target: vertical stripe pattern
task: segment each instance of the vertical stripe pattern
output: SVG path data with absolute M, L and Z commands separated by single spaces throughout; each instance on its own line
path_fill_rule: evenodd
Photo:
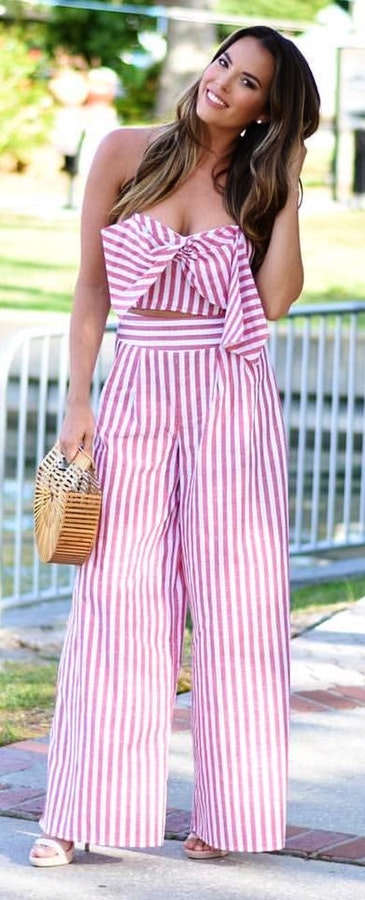
M 278 392 L 265 348 L 255 363 L 221 348 L 222 319 L 154 319 L 128 314 L 120 324 L 116 358 L 102 393 L 94 455 L 103 488 L 103 510 L 98 542 L 88 562 L 79 569 L 60 669 L 58 694 L 50 745 L 47 803 L 41 825 L 47 832 L 71 840 L 113 846 L 155 846 L 164 840 L 168 746 L 187 604 L 191 607 L 194 626 L 193 651 L 193 736 L 195 775 L 192 828 L 202 839 L 219 848 L 240 851 L 272 850 L 284 846 L 288 734 L 288 563 L 286 449 Z

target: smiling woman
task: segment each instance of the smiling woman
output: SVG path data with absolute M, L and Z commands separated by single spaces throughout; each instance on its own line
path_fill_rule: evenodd
M 227 137 L 225 130 L 231 132 L 233 140 L 236 136 L 238 127 L 242 133 L 254 119 L 258 125 L 270 120 L 269 104 L 269 94 L 275 70 L 274 60 L 270 52 L 254 38 L 245 37 L 235 43 L 208 66 L 200 82 L 197 103 L 197 114 L 202 121 L 214 128 L 223 129 L 222 139 Z M 241 69 L 243 59 L 245 68 Z M 214 112 L 218 113 L 214 119 Z
M 319 97 L 309 66 L 293 44 L 270 28 L 241 29 L 227 40 L 178 105 L 175 122 L 159 128 L 120 129 L 108 136 L 97 151 L 88 179 L 82 215 L 81 260 L 71 321 L 70 391 L 59 443 L 69 461 L 79 445 L 93 454 L 104 496 L 99 532 L 92 554 L 77 573 L 71 617 L 63 652 L 49 760 L 49 783 L 42 825 L 44 833 L 31 852 L 32 865 L 46 866 L 70 863 L 75 842 L 121 846 L 157 846 L 164 841 L 168 745 L 187 609 L 193 620 L 193 734 L 195 782 L 190 836 L 183 847 L 192 859 L 223 858 L 230 850 L 250 852 L 282 848 L 285 838 L 288 743 L 289 671 L 289 604 L 286 440 L 279 395 L 267 348 L 268 320 L 283 316 L 301 290 L 303 276 L 298 226 L 298 181 L 305 153 L 304 139 L 318 127 Z M 90 383 L 110 304 L 119 318 L 115 358 L 103 390 L 96 424 L 90 404 Z
M 202 75 L 185 93 L 178 104 L 176 122 L 150 135 L 138 171 L 123 183 L 119 201 L 113 209 L 113 219 L 140 210 L 152 210 L 163 215 L 170 193 L 174 191 L 175 203 L 169 205 L 168 224 L 179 232 L 200 231 L 206 222 L 207 210 L 206 197 L 210 190 L 212 177 L 218 195 L 210 215 L 211 226 L 227 221 L 236 221 L 253 243 L 254 251 L 251 263 L 254 274 L 259 270 L 267 251 L 276 217 L 291 195 L 296 205 L 298 197 L 298 176 L 305 156 L 304 140 L 317 130 L 319 123 L 319 99 L 317 87 L 307 62 L 294 44 L 271 29 L 261 26 L 256 26 L 233 33 L 225 40 Z M 204 106 L 201 102 L 207 78 L 218 78 L 219 71 L 231 96 L 233 86 L 241 89 L 229 103 L 223 86 L 223 97 L 216 88 L 215 94 L 224 105 L 226 116 L 204 121 L 209 112 L 207 98 Z M 180 197 L 187 198 L 188 210 L 182 209 L 175 192 L 179 186 Z M 234 129 L 226 131 L 223 123 L 237 115 Z M 269 298 L 272 307 L 274 285 L 271 280 Z M 264 308 L 270 317 L 275 318 L 275 312 Z M 210 113 L 218 112 L 218 106 L 210 106 Z M 286 274 L 279 271 L 279 281 Z M 298 288 L 290 302 L 298 296 Z M 285 312 L 280 305 L 278 314 Z

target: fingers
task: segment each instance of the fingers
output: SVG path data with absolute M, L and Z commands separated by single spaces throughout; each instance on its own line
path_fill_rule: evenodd
M 83 450 L 90 456 L 92 456 L 93 446 L 93 435 L 91 434 L 85 434 L 81 443 L 79 446 L 82 446 Z
M 68 463 L 72 461 L 76 455 L 80 447 L 90 456 L 92 457 L 94 429 L 94 417 L 90 408 L 85 408 L 71 409 L 66 414 L 60 433 L 59 438 L 60 448 Z
M 84 448 L 84 440 L 82 436 L 80 439 L 75 439 L 71 441 L 65 441 L 62 437 L 62 432 L 60 438 L 60 449 L 63 455 L 66 459 L 68 463 L 72 462 L 78 452 L 80 447 Z

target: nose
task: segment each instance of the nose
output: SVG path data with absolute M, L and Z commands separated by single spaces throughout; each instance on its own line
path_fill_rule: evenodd
M 224 69 L 220 75 L 219 82 L 219 87 L 226 92 L 229 92 L 231 87 L 232 81 L 232 76 L 230 72 Z

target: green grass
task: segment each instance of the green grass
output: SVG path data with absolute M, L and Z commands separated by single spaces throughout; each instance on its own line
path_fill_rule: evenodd
M 54 704 L 56 679 L 58 663 L 53 661 L 43 665 L 26 663 L 5 662 L 0 669 L 0 746 L 31 737 L 41 736 L 48 731 Z
M 291 602 L 291 609 L 296 612 L 313 611 L 317 610 L 320 613 L 323 608 L 342 606 L 348 605 L 365 596 L 365 577 L 351 580 L 346 579 L 337 582 L 312 584 L 301 588 L 297 588 L 292 591 Z
M 355 300 L 365 300 L 364 244 L 365 222 L 365 211 L 336 208 L 328 214 L 313 213 L 303 215 L 301 221 L 302 250 L 305 269 L 305 283 L 300 302 L 310 303 Z
M 19 741 L 44 736 L 48 734 L 54 707 L 58 662 L 52 661 L 43 664 L 5 662 L 0 669 L 0 746 Z M 294 613 L 318 613 L 318 620 L 327 614 L 348 606 L 365 595 L 365 578 L 321 584 L 320 583 L 292 590 L 291 605 Z M 180 672 L 178 692 L 183 692 L 191 689 L 191 620 L 189 616 L 185 633 L 183 666 Z
M 64 312 L 69 312 L 78 263 L 79 242 L 78 237 L 78 217 L 60 217 L 45 220 L 37 218 L 7 214 L 5 222 L 0 223 L 0 309 L 41 310 Z
M 6 221 L 0 223 L 0 308 L 57 311 L 69 312 L 78 263 L 79 249 L 79 215 L 65 215 L 60 212 L 59 216 L 46 219 L 30 216 L 7 214 Z M 311 303 L 338 300 L 365 300 L 365 282 L 363 260 L 364 211 L 335 208 L 327 213 L 302 212 L 301 221 L 302 244 L 306 276 L 305 288 L 300 302 Z M 37 665 L 6 663 L 0 671 L 0 745 L 47 733 L 53 709 L 57 664 Z M 325 612 L 343 607 L 365 595 L 365 578 L 326 584 L 320 583 L 292 590 L 292 609 L 294 613 L 317 611 L 319 616 Z M 181 690 L 189 685 L 190 632 L 187 628 L 186 643 L 187 666 L 181 680 Z
M 79 214 L 66 215 L 61 212 L 58 216 L 48 219 L 11 214 L 7 214 L 6 219 L 0 226 L 0 308 L 66 312 L 70 310 L 79 257 Z M 301 215 L 302 246 L 305 269 L 305 285 L 300 302 L 309 303 L 343 300 L 365 300 L 365 281 L 363 259 L 365 211 L 344 209 L 339 206 L 325 213 L 308 211 Z M 312 198 L 318 195 L 312 190 Z M 323 196 L 323 189 L 318 196 Z

